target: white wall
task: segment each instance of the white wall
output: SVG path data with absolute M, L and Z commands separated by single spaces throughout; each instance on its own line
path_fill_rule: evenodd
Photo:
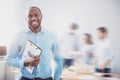
M 14 7 L 15 13 L 14 20 L 16 25 L 14 25 L 17 29 L 14 30 L 22 29 L 25 27 L 27 27 L 27 23 L 25 19 L 26 10 L 31 6 L 38 6 L 41 8 L 43 15 L 43 24 L 42 22 L 43 27 L 44 27 L 50 30 L 59 35 L 66 31 L 66 30 L 68 23 L 72 22 L 76 22 L 80 25 L 80 29 L 79 32 L 81 33 L 88 32 L 92 33 L 94 37 L 96 37 L 95 32 L 96 32 L 96 28 L 100 26 L 104 26 L 108 27 L 109 31 L 110 37 L 113 43 L 115 57 L 114 62 L 115 67 L 114 68 L 114 72 L 116 73 L 120 73 L 120 58 L 120 40 L 119 36 L 120 32 L 120 0 L 14 0 Z
M 66 31 L 66 26 L 67 28 L 68 23 L 72 22 L 76 22 L 79 23 L 80 27 L 80 28 L 79 32 L 81 33 L 88 32 L 92 33 L 95 38 L 96 36 L 95 31 L 96 33 L 96 28 L 100 26 L 104 26 L 108 27 L 109 31 L 110 37 L 113 43 L 115 57 L 114 62 L 114 72 L 119 73 L 120 73 L 120 60 L 119 62 L 120 54 L 120 40 L 119 36 L 120 32 L 119 33 L 120 27 L 120 0 L 17 0 L 16 3 L 17 14 L 18 16 L 17 18 L 19 26 L 22 27 L 26 27 L 25 15 L 26 9 L 30 7 L 31 6 L 38 6 L 41 8 L 43 15 L 43 27 L 45 27 L 50 30 L 58 34 L 58 35 L 61 34 Z

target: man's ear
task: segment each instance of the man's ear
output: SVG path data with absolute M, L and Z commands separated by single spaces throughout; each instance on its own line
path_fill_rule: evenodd
M 43 17 L 42 12 L 40 15 L 42 21 Z

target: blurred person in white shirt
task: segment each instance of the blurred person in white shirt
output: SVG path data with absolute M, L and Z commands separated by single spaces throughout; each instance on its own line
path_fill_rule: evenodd
M 62 50 L 61 55 L 63 56 L 64 60 L 64 68 L 67 68 L 73 65 L 74 63 L 74 61 L 76 57 L 76 53 L 80 50 L 80 46 L 79 41 L 80 43 L 79 38 L 80 40 L 78 33 L 77 35 L 77 31 L 79 27 L 80 26 L 76 23 L 71 23 L 69 27 L 69 32 L 68 30 L 67 34 L 64 34 L 61 39 L 61 48 Z
M 79 62 L 87 65 L 92 65 L 94 54 L 94 47 L 92 38 L 91 34 L 87 33 L 84 33 L 82 38 L 83 42 L 83 44 L 82 44 L 80 53 L 81 57 L 79 58 Z
M 97 27 L 97 35 L 99 40 L 98 41 L 96 44 L 95 48 L 96 48 L 95 54 L 96 56 L 96 72 L 105 73 L 110 73 L 111 71 L 111 63 L 113 59 L 113 51 L 111 45 L 111 43 L 108 37 L 108 32 L 107 28 L 103 27 L 99 27 L 98 29 Z

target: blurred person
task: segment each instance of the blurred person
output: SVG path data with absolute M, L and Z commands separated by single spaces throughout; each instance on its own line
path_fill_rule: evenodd
M 79 34 L 78 36 L 77 31 L 79 27 L 80 26 L 76 23 L 71 23 L 69 27 L 69 29 L 68 33 L 63 35 L 61 41 L 61 48 L 62 50 L 61 55 L 63 56 L 64 60 L 64 68 L 67 68 L 73 65 L 74 63 L 75 58 L 75 54 L 78 50 L 79 52 L 80 47 L 79 42 Z
M 111 63 L 113 59 L 112 55 L 113 57 L 113 53 L 112 50 L 113 52 L 111 45 L 110 39 L 108 37 L 108 32 L 107 28 L 103 27 L 99 27 L 98 29 L 97 27 L 97 35 L 99 40 L 98 41 L 96 44 L 95 49 L 96 47 L 96 53 L 95 51 L 96 59 L 96 72 L 106 73 L 110 73 L 111 71 Z
M 92 38 L 91 34 L 87 33 L 84 33 L 83 36 L 83 45 L 81 47 L 81 53 L 80 51 L 81 57 L 79 57 L 83 59 L 84 60 L 79 59 L 82 60 L 79 62 L 84 61 L 82 62 L 88 65 L 92 65 L 94 54 L 94 47 Z
M 60 80 L 60 76 L 62 72 L 63 62 L 62 64 L 62 59 L 59 54 L 59 49 L 58 42 L 55 36 L 50 32 L 45 29 L 41 26 L 42 16 L 41 10 L 37 7 L 30 7 L 28 11 L 28 17 L 27 15 L 28 23 L 28 28 L 25 30 L 18 33 L 14 39 L 12 43 L 8 52 L 6 61 L 9 67 L 10 66 L 11 66 L 22 69 L 21 70 L 22 76 L 20 80 L 53 80 Z M 43 50 L 42 51 L 41 56 L 35 56 L 28 60 L 25 60 L 25 61 L 21 59 L 27 40 L 31 40 L 33 42 L 39 47 Z M 52 54 L 57 65 L 54 73 L 54 77 L 52 78 L 51 60 L 52 58 L 51 59 L 52 55 L 51 57 Z M 35 68 L 34 69 L 32 73 L 29 73 L 26 69 L 27 66 L 31 66 Z

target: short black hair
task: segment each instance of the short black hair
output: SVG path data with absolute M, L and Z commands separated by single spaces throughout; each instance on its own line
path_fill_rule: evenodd
M 106 27 L 100 27 L 96 29 L 100 31 L 100 32 L 105 33 L 106 33 L 107 35 L 108 31 Z
M 40 13 L 42 15 L 41 9 L 39 7 L 33 6 L 28 9 L 30 9 L 35 8 L 33 9 L 37 9 Z
M 76 23 L 71 23 L 72 25 L 71 24 L 71 29 L 75 30 L 79 28 L 79 25 Z
M 92 35 L 89 33 L 85 33 L 82 35 L 84 35 L 88 38 L 88 42 L 89 44 L 93 44 Z

